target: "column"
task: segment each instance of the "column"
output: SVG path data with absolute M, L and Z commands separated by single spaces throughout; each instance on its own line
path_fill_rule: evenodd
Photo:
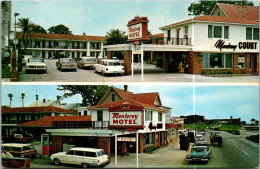
M 98 137 L 98 148 L 103 149 L 106 153 L 109 157 L 110 155 L 110 147 L 111 141 L 110 137 Z
M 88 41 L 87 44 L 87 57 L 91 56 L 90 55 L 90 41 Z
M 132 57 L 131 59 L 132 55 L 132 51 L 130 50 L 124 50 L 124 60 L 125 74 L 127 75 L 131 75 L 131 61 Z
M 58 152 L 62 152 L 63 151 L 63 147 L 62 138 L 61 136 L 52 136 L 51 140 L 52 138 L 52 152 L 53 154 Z
M 112 59 L 113 55 L 113 52 L 111 51 L 107 51 L 107 59 Z
M 233 67 L 234 73 L 238 73 L 238 54 L 236 53 L 234 53 L 233 58 Z
M 168 55 L 167 57 L 166 52 L 163 52 L 163 69 L 164 69 L 168 71 Z

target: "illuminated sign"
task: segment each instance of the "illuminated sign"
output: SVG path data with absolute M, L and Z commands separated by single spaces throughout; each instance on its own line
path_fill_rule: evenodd
M 128 30 L 128 32 L 129 30 L 128 37 L 129 40 L 142 38 L 142 23 L 140 23 L 135 25 L 129 26 Z
M 119 137 L 118 136 L 117 141 L 131 142 L 135 142 L 136 140 L 136 138 L 134 137 Z
M 234 52 L 238 46 L 239 49 L 257 49 L 257 42 L 239 42 L 238 45 L 232 45 L 231 43 L 225 44 L 225 41 L 221 39 L 220 39 L 215 43 L 214 47 L 218 48 L 221 52 L 222 49 L 233 49 Z
M 141 126 L 142 124 L 142 112 L 140 111 L 133 111 L 133 112 L 128 111 L 126 112 L 110 112 L 110 125 L 115 126 L 120 126 L 124 127 L 124 125 L 127 126 Z

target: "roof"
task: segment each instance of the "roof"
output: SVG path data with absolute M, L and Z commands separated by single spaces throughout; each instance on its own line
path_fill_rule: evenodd
M 19 124 L 21 126 L 51 126 L 52 122 L 55 121 L 91 121 L 91 116 L 47 116 L 43 118 L 38 120 L 27 122 Z
M 7 146 L 20 147 L 33 145 L 31 144 L 17 143 L 3 143 L 5 144 L 1 144 L 1 146 Z
M 104 36 L 94 36 L 82 35 L 78 35 L 62 34 L 55 34 L 39 33 L 30 33 L 29 38 L 36 39 L 45 39 L 62 40 L 69 40 L 86 41 L 103 41 L 107 38 Z M 21 38 L 22 34 L 21 32 L 17 32 L 17 38 Z
M 134 92 L 125 91 L 121 89 L 114 87 L 111 88 L 114 89 L 122 98 L 123 99 L 128 99 L 129 96 L 134 94 L 132 93 Z
M 177 127 L 179 127 L 175 124 L 166 124 L 166 128 Z
M 53 106 L 55 103 L 58 104 L 58 100 L 46 100 L 45 102 L 41 101 L 38 101 L 37 103 L 37 107 L 38 107 Z M 36 107 L 36 102 L 33 103 L 27 107 Z
M 120 101 L 112 102 L 104 104 L 93 106 L 88 107 L 88 109 L 102 109 L 107 108 L 107 109 L 118 106 L 121 106 L 127 102 L 130 105 L 139 107 L 141 106 L 144 110 L 144 108 L 148 108 L 155 109 L 161 111 L 166 111 L 164 112 L 168 111 L 165 109 L 161 109 L 163 108 L 156 107 L 152 105 L 147 104 L 140 102 L 132 100 L 122 100 Z
M 161 27 L 159 28 L 162 30 L 166 28 L 191 22 L 193 21 L 198 22 L 216 22 L 223 23 L 240 24 L 245 24 L 258 25 L 259 23 L 260 22 L 244 19 L 232 17 L 220 16 L 207 15 L 203 15 L 201 16 L 200 16 L 190 19 L 175 23 Z
M 155 104 L 155 101 L 157 97 L 158 95 L 159 97 L 159 93 L 158 92 L 154 92 L 152 93 L 144 93 L 134 94 L 130 95 L 129 99 L 144 103 L 146 104 L 153 105 Z
M 216 7 L 217 6 L 229 17 L 239 18 L 249 20 L 255 21 L 259 21 L 259 6 L 245 6 L 230 4 L 220 3 L 216 3 Z
M 3 110 L 0 112 L 5 113 L 20 113 L 27 112 L 25 113 L 32 112 L 48 112 L 65 113 L 78 113 L 74 111 L 73 111 L 60 108 L 52 106 L 47 106 L 49 107 L 27 107 L 11 108 L 4 108 L 0 109 Z
M 83 151 L 87 151 L 96 152 L 104 150 L 102 149 L 91 148 L 81 147 L 75 147 L 70 149 L 71 150 L 76 150 Z
M 149 37 L 164 37 L 164 33 L 159 33 L 161 34 L 157 34 L 149 35 Z

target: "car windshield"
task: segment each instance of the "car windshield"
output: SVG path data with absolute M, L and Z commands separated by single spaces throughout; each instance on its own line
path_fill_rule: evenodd
M 31 58 L 33 59 L 28 59 L 28 62 L 44 62 L 43 59 L 39 58 Z
M 73 62 L 73 59 L 61 59 L 61 62 L 68 63 Z
M 98 157 L 106 154 L 105 153 L 104 151 L 99 151 L 100 152 L 97 152 Z
M 21 152 L 22 151 L 21 147 L 11 147 L 11 151 L 16 151 Z
M 121 66 L 121 63 L 119 62 L 108 62 L 108 66 Z
M 202 152 L 207 151 L 205 150 L 207 149 L 203 148 L 199 147 L 201 148 L 192 148 L 191 152 Z
M 21 134 L 16 134 L 15 137 L 18 138 L 23 138 L 23 135 Z
M 24 146 L 23 149 L 24 151 L 29 150 L 33 150 L 35 148 L 32 146 Z

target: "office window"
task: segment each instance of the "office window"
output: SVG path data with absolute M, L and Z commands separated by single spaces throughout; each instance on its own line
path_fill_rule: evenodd
M 97 121 L 103 121 L 103 111 L 97 111 Z
M 252 40 L 252 28 L 246 28 L 246 40 Z
M 245 68 L 245 56 L 239 56 L 238 59 L 238 68 L 243 69 Z
M 158 121 L 161 122 L 162 122 L 162 113 L 160 111 L 158 114 Z
M 214 26 L 214 38 L 222 38 L 222 26 Z
M 225 57 L 225 68 L 232 68 L 233 66 L 233 59 L 232 54 L 226 54 Z
M 253 28 L 253 40 L 259 40 L 259 28 Z
M 224 66 L 223 62 L 222 61 L 222 54 L 218 53 L 214 53 L 210 54 L 210 67 L 213 68 L 223 68 Z
M 114 102 L 115 102 L 115 94 L 111 94 L 111 101 Z
M 208 38 L 212 38 L 212 30 L 213 26 L 212 25 L 208 25 Z
M 228 39 L 229 37 L 229 26 L 224 26 L 224 39 Z
M 209 59 L 208 54 L 208 53 L 203 53 L 202 62 L 202 68 L 209 68 L 209 64 L 208 57 Z
M 233 68 L 233 56 L 232 54 L 220 53 L 203 53 L 202 62 L 202 68 Z
M 146 113 L 145 111 L 146 115 L 145 120 L 148 121 L 152 121 L 152 111 L 147 111 L 146 109 Z

